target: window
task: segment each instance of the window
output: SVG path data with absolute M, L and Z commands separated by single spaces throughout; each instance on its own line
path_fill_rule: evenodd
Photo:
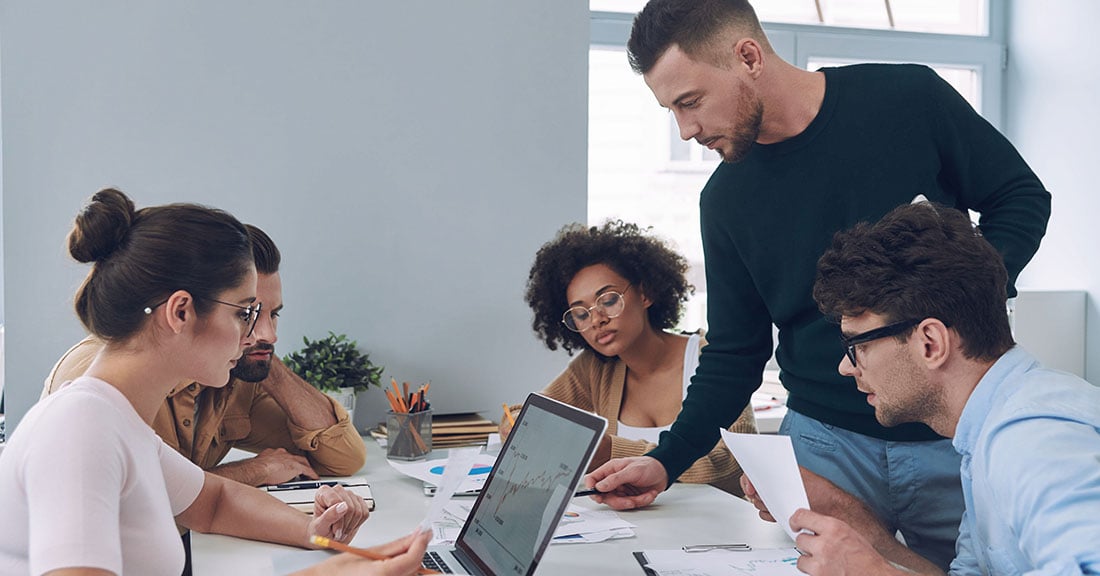
M 933 69 L 970 103 L 973 108 L 981 114 L 982 108 L 981 93 L 979 81 L 980 77 L 980 70 L 974 67 L 958 66 L 957 67 L 929 64 Z M 811 58 L 808 62 L 807 69 L 814 70 L 826 67 L 834 67 L 860 63 L 855 60 L 824 60 Z M 877 62 L 889 62 L 879 58 Z
M 987 0 L 757 0 L 751 3 L 762 22 L 801 24 L 836 27 L 844 27 L 981 36 L 988 34 Z M 646 0 L 590 0 L 590 9 L 596 11 L 636 13 L 644 7 Z
M 646 0 L 591 0 L 592 16 L 590 59 L 588 221 L 596 225 L 607 219 L 620 219 L 651 227 L 657 235 L 665 239 L 690 261 L 689 280 L 696 288 L 696 294 L 689 302 L 679 328 L 692 331 L 706 325 L 706 288 L 698 213 L 698 196 L 718 161 L 717 155 L 693 142 L 681 141 L 674 117 L 658 105 L 641 77 L 631 71 L 624 51 L 634 14 Z M 773 48 L 787 61 L 808 69 L 862 62 L 919 62 L 933 67 L 996 127 L 1001 123 L 1001 76 L 1006 57 L 1002 41 L 1003 4 L 989 6 L 982 0 L 820 0 L 824 26 L 818 18 L 814 0 L 758 0 L 758 8 Z M 893 10 L 894 29 L 881 30 L 838 28 L 831 23 L 870 28 L 885 6 Z M 903 19 L 942 33 L 897 31 L 922 29 L 915 24 L 905 29 L 899 22 Z M 951 28 L 964 20 L 970 28 Z M 814 24 L 792 24 L 791 21 L 808 21 Z

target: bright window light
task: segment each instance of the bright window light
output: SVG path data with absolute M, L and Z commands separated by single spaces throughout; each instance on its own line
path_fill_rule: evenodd
M 988 34 L 987 0 L 758 0 L 752 3 L 761 21 L 777 23 L 814 24 L 827 26 L 878 29 L 891 29 L 901 31 L 982 36 Z M 646 0 L 590 0 L 590 9 L 596 11 L 636 13 L 644 7 Z

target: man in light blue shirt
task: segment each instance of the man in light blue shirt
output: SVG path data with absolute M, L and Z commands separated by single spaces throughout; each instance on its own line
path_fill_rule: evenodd
M 926 203 L 898 207 L 875 225 L 862 224 L 838 234 L 819 262 L 814 297 L 825 314 L 839 319 L 844 339 L 839 372 L 853 376 L 882 425 L 921 421 L 952 441 L 962 458 L 961 476 L 966 507 L 950 575 L 1045 575 L 1100 574 L 1100 390 L 1075 376 L 1043 368 L 1032 356 L 1014 344 L 1005 312 L 1006 274 L 1001 257 L 960 210 Z M 806 553 L 798 562 L 799 569 L 811 574 L 907 574 L 880 557 L 858 531 L 842 521 L 803 509 L 790 518 L 793 529 L 813 532 L 799 534 L 796 545 Z

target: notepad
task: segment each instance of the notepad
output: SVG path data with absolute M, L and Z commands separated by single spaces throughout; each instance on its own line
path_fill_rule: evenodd
M 291 482 L 270 486 L 262 487 L 268 493 L 296 509 L 312 514 L 314 506 L 314 500 L 317 492 L 323 485 L 340 485 L 346 490 L 358 495 L 366 501 L 369 511 L 373 511 L 375 507 L 375 501 L 369 485 L 363 477 L 347 477 L 345 478 L 335 478 L 312 481 Z

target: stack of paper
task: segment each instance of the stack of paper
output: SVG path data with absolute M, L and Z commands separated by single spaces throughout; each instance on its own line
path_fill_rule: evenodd
M 498 433 L 498 425 L 476 413 L 450 414 L 433 415 L 432 422 L 432 449 L 445 449 L 454 447 L 475 446 L 483 446 L 487 444 L 488 435 Z M 386 424 L 382 422 L 369 431 L 370 435 L 378 441 L 381 446 L 385 447 L 387 439 Z
M 498 431 L 498 425 L 474 413 L 462 413 L 460 414 L 445 414 L 433 415 L 432 424 L 432 442 L 433 448 L 447 448 L 461 446 L 485 445 L 488 435 Z

